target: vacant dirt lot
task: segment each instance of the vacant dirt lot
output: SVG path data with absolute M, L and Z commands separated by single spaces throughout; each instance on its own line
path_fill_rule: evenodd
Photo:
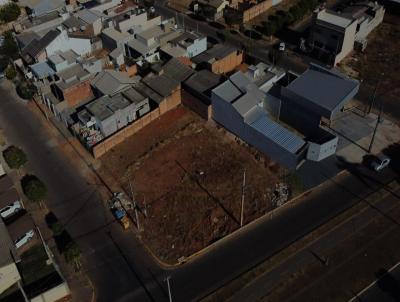
M 400 75 L 398 71 L 400 70 L 400 60 L 399 56 L 400 42 L 400 16 L 391 15 L 386 13 L 383 23 L 368 36 L 368 44 L 364 53 L 356 52 L 341 62 L 340 65 L 341 69 L 350 75 L 357 78 L 362 81 L 359 97 L 364 103 L 369 103 L 375 89 L 377 89 L 376 93 L 377 97 L 376 108 L 382 100 L 384 112 L 398 121 L 400 120 Z
M 109 173 L 129 192 L 128 175 L 132 175 L 134 194 L 141 209 L 140 219 L 144 230 L 142 235 L 143 239 L 157 256 L 164 261 L 174 263 L 181 257 L 190 255 L 231 232 L 239 227 L 243 172 L 246 168 L 245 204 L 244 219 L 246 223 L 262 215 L 272 208 L 270 197 L 275 185 L 286 171 L 254 150 L 238 142 L 221 128 L 202 120 L 193 113 L 181 107 L 164 116 L 141 131 L 101 158 L 104 172 Z

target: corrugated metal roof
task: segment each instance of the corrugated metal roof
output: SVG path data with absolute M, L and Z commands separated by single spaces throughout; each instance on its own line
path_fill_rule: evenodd
M 304 146 L 305 142 L 304 140 L 294 133 L 285 128 L 279 124 L 272 120 L 266 115 L 262 115 L 261 117 L 250 124 L 249 125 L 265 136 L 272 140 L 286 150 L 292 153 L 296 153 L 298 150 Z
M 331 112 L 335 110 L 344 103 L 343 102 L 354 96 L 358 89 L 359 84 L 356 80 L 348 78 L 344 75 L 334 70 L 329 70 L 319 66 L 312 64 L 309 69 L 288 85 L 286 88 L 302 97 L 306 100 L 322 108 Z

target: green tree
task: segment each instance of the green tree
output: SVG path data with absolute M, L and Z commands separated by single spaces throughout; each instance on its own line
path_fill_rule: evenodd
M 9 65 L 5 71 L 5 75 L 7 79 L 12 80 L 16 77 L 17 73 L 14 67 L 10 66 Z
M 264 31 L 263 33 L 268 36 L 271 36 L 275 34 L 277 30 L 277 27 L 275 22 L 266 22 L 264 27 Z
M 0 20 L 7 23 L 15 20 L 18 18 L 21 12 L 20 8 L 16 3 L 12 2 L 9 3 L 4 5 L 0 8 Z
M 15 146 L 11 146 L 9 147 L 3 151 L 3 156 L 8 166 L 12 169 L 19 169 L 27 162 L 27 158 L 26 155 L 23 150 Z
M 21 185 L 24 193 L 28 198 L 30 200 L 34 202 L 38 202 L 41 206 L 47 195 L 47 189 L 45 185 L 40 179 L 33 175 L 25 175 L 22 179 L 21 181 Z
M 65 230 L 63 225 L 59 222 L 54 223 L 51 227 L 51 228 L 53 232 L 54 236 L 60 236 L 64 231 Z
M 31 100 L 33 97 L 35 93 L 35 87 L 31 84 L 27 82 L 22 82 L 18 84 L 16 88 L 17 94 L 22 98 L 27 100 Z
M 0 54 L 1 54 L 6 57 L 13 59 L 17 59 L 19 55 L 18 48 L 13 36 L 12 31 L 8 31 L 4 33 L 4 43 L 0 50 Z
M 65 259 L 68 264 L 73 265 L 75 271 L 79 271 L 81 268 L 82 267 L 81 262 L 81 253 L 79 248 L 75 241 L 71 241 L 67 246 L 65 251 L 64 254 Z

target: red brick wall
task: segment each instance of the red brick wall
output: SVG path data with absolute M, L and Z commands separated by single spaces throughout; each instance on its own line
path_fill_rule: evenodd
M 63 91 L 64 100 L 68 102 L 69 107 L 74 107 L 83 101 L 87 100 L 91 97 L 93 97 L 93 93 L 91 89 L 90 82 L 91 81 L 86 81 L 78 84 L 70 88 Z
M 94 158 L 98 158 L 115 146 L 120 143 L 121 143 L 127 138 L 135 133 L 147 125 L 154 120 L 158 118 L 163 114 L 181 104 L 181 86 L 162 102 L 158 108 L 147 114 L 128 126 L 119 130 L 119 131 L 103 141 L 92 148 L 92 153 Z
M 220 60 L 214 62 L 211 66 L 211 70 L 213 73 L 220 74 L 224 74 L 229 72 L 233 70 L 239 65 L 243 62 L 243 52 L 239 51 L 238 52 L 234 52 L 232 53 L 228 56 Z

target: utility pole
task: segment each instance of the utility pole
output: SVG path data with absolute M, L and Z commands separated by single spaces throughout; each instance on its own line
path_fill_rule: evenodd
M 244 214 L 244 205 L 245 191 L 245 187 L 246 173 L 246 169 L 244 169 L 243 177 L 242 190 L 241 207 L 240 225 L 241 227 L 243 226 Z
M 375 103 L 376 98 L 377 94 L 378 88 L 382 79 L 384 75 L 384 73 L 381 73 L 374 90 L 373 96 L 370 103 L 368 111 L 368 114 L 371 113 L 373 106 Z
M 168 276 L 165 280 L 167 283 L 168 292 L 169 298 L 169 302 L 172 302 L 172 297 L 170 285 L 170 281 L 169 281 L 171 277 L 172 276 Z
M 137 228 L 140 232 L 141 229 L 140 228 L 139 216 L 138 213 L 137 204 L 134 197 L 132 184 L 131 181 L 131 170 L 129 167 L 129 173 L 128 178 L 129 184 L 131 195 L 131 199 L 133 203 L 134 207 L 135 214 L 136 220 Z
M 375 138 L 377 130 L 378 130 L 379 123 L 381 122 L 381 117 L 383 109 L 383 104 L 381 100 L 380 107 L 380 108 L 378 116 L 373 133 L 370 144 L 368 150 L 369 154 L 371 152 Z
M 146 201 L 146 197 L 144 194 L 144 202 L 143 200 L 144 208 L 144 214 L 147 219 L 147 206 Z

